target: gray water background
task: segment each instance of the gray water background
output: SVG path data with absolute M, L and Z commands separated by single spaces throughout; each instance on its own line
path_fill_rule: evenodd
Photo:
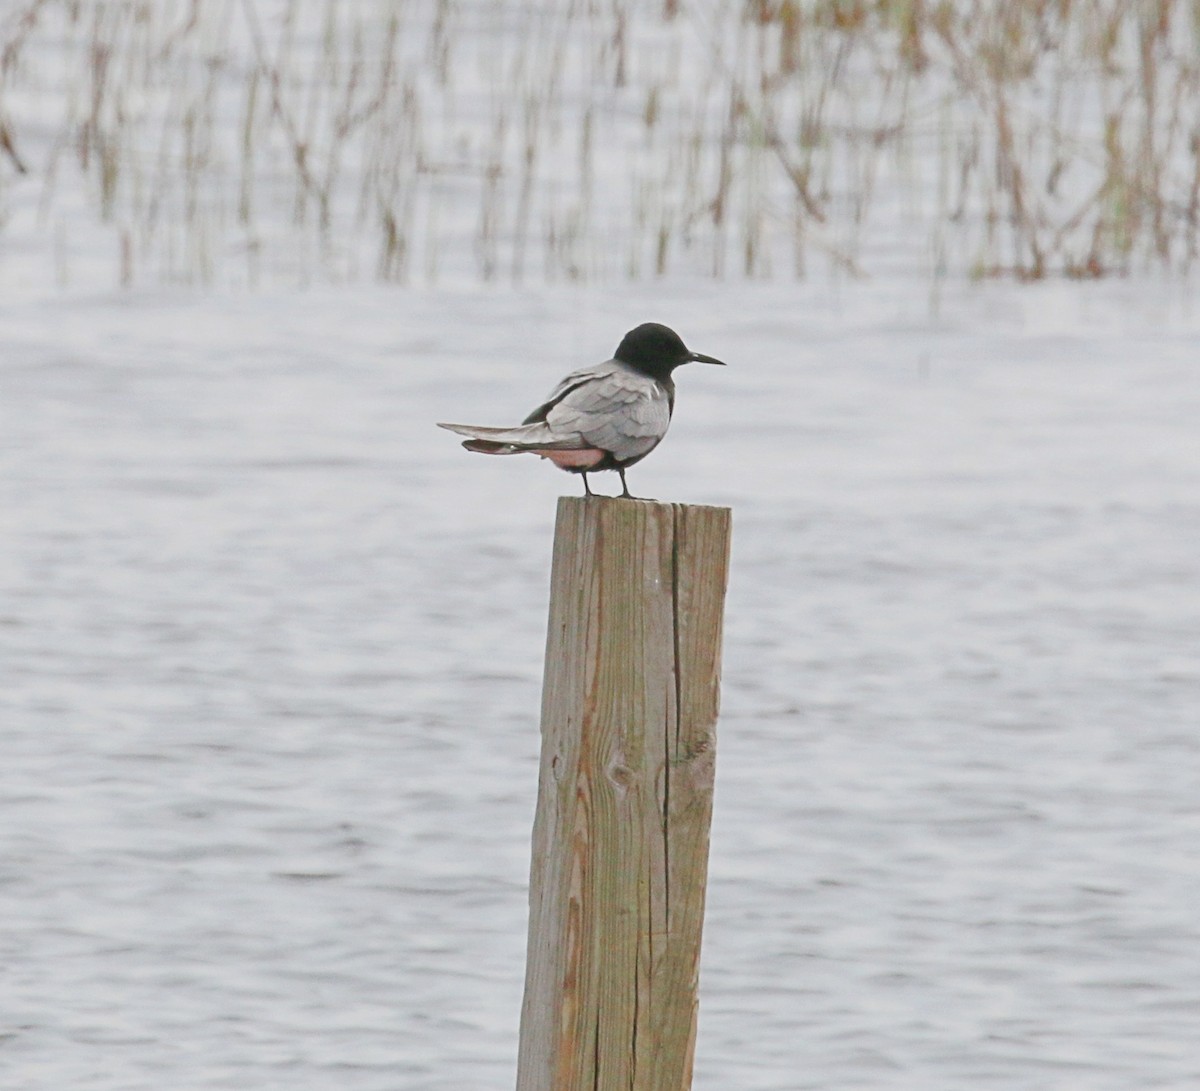
M 520 1001 L 541 666 L 555 496 L 579 483 L 532 460 L 469 457 L 433 420 L 517 420 L 567 368 L 602 358 L 632 323 L 656 317 L 731 366 L 683 372 L 673 434 L 629 479 L 642 495 L 733 506 L 735 526 L 696 1080 L 699 1091 L 1200 1088 L 1200 397 L 1196 317 L 1166 289 L 1101 286 L 982 287 L 930 313 L 921 289 L 892 281 L 842 287 L 677 285 L 572 292 L 332 290 L 234 297 L 157 293 L 18 300 L 0 315 L 0 1083 L 14 1089 L 472 1089 L 512 1087 Z

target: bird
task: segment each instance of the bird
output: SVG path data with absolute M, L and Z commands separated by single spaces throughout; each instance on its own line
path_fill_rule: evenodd
M 616 470 L 622 483 L 621 499 L 639 499 L 630 493 L 624 471 L 648 455 L 665 437 L 673 412 L 675 398 L 674 369 L 686 363 L 697 362 L 725 366 L 722 360 L 689 350 L 674 329 L 647 321 L 626 333 L 610 360 L 569 373 L 517 427 L 489 427 L 439 422 L 437 426 L 468 437 L 461 446 L 473 452 L 495 455 L 532 453 L 551 461 L 560 469 L 583 476 L 585 496 L 594 496 L 588 482 L 588 473 Z

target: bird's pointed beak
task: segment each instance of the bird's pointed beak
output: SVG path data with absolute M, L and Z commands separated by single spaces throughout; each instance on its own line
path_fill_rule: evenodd
M 692 351 L 689 355 L 689 361 L 725 366 L 725 362 L 710 356 Z

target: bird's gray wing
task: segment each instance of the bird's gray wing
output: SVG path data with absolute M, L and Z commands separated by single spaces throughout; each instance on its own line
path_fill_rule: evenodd
M 581 438 L 581 445 L 611 452 L 617 461 L 622 462 L 642 457 L 655 447 L 666 433 L 670 421 L 671 409 L 668 389 L 662 384 L 613 361 L 568 376 L 560 386 L 564 390 L 559 399 L 547 411 L 545 420 L 554 435 L 576 434 Z
M 611 361 L 604 364 L 594 365 L 576 370 L 564 377 L 546 397 L 543 402 L 526 417 L 522 423 L 527 424 L 545 421 L 550 410 L 563 400 L 563 398 L 578 388 L 595 382 L 609 373 Z
M 473 438 L 471 449 L 497 453 L 516 453 L 522 450 L 563 450 L 595 448 L 610 452 L 619 463 L 639 459 L 653 449 L 666 433 L 672 412 L 669 387 L 612 360 L 570 373 L 554 389 L 543 404 L 533 411 L 520 426 L 506 429 L 444 423 L 439 426 Z
M 591 445 L 576 431 L 569 427 L 556 429 L 548 421 L 548 414 L 562 403 L 565 398 L 582 388 L 593 385 L 605 378 L 616 364 L 610 362 L 580 369 L 565 376 L 543 402 L 526 417 L 521 425 L 513 427 L 494 427 L 440 423 L 438 426 L 469 437 L 476 442 L 470 449 L 486 450 L 490 453 L 515 453 L 532 450 L 565 450 L 586 448 Z
M 523 450 L 540 450 L 577 449 L 582 446 L 577 437 L 556 437 L 544 421 L 509 428 L 438 422 L 437 426 L 468 437 L 475 442 L 470 449 L 477 450 L 486 450 L 492 453 L 518 453 Z

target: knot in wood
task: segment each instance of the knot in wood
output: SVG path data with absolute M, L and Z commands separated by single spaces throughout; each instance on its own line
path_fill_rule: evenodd
M 607 778 L 621 798 L 626 794 L 634 778 L 634 771 L 622 761 L 620 757 L 614 757 L 608 764 L 606 771 Z

